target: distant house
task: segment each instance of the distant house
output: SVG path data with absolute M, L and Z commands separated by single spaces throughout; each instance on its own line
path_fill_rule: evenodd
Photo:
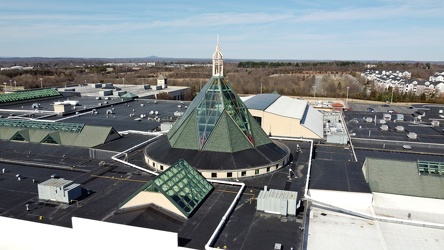
M 439 82 L 441 83 L 436 84 L 435 89 L 436 92 L 435 92 L 437 96 L 443 96 L 444 94 L 444 82 Z

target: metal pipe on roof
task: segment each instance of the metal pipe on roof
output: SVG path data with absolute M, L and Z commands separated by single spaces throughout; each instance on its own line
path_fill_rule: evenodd
M 308 168 L 306 182 L 305 190 L 304 193 L 304 197 L 307 197 L 308 195 L 308 188 L 310 177 L 311 167 L 312 161 L 313 149 L 314 141 L 311 139 L 294 138 L 290 137 L 270 137 L 270 139 L 285 140 L 300 141 L 305 142 L 309 142 L 311 143 L 310 150 Z
M 225 224 L 228 220 L 231 214 L 239 200 L 245 188 L 245 183 L 239 182 L 234 182 L 218 180 L 208 179 L 206 180 L 212 183 L 226 184 L 229 185 L 237 185 L 241 187 L 235 198 L 230 206 L 224 215 L 213 233 L 205 246 L 205 250 L 215 250 L 216 248 L 211 247 L 215 239 L 219 234 Z
M 355 161 L 356 162 L 358 161 L 357 158 L 352 141 L 350 137 L 350 133 L 349 133 L 347 125 L 344 126 L 344 127 L 347 133 L 349 142 L 350 144 Z M 342 121 L 346 121 L 345 120 L 343 113 L 344 112 L 340 113 Z M 375 118 L 376 120 L 376 116 L 375 114 Z
M 158 139 L 163 134 L 155 133 L 151 133 L 156 135 L 158 135 L 157 136 L 146 141 L 136 145 L 111 157 L 112 161 L 113 160 L 137 169 L 154 175 L 156 176 L 160 174 L 159 173 L 143 168 L 131 163 L 125 161 L 117 158 L 124 154 L 129 152 L 151 142 Z M 133 131 L 133 133 L 139 132 L 141 131 Z M 128 133 L 131 133 L 127 131 L 125 131 Z

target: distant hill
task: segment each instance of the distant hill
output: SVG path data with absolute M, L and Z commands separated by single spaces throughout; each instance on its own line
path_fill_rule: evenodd
M 206 62 L 211 63 L 211 58 L 182 58 L 162 57 L 151 55 L 151 56 L 136 58 L 88 58 L 66 57 L 0 57 L 0 66 L 20 65 L 41 63 L 46 64 L 55 64 L 62 63 L 60 64 L 72 63 L 77 65 L 94 63 L 96 64 L 114 62 L 132 62 L 136 63 L 141 62 L 182 62 L 193 63 L 191 62 L 204 63 Z M 283 59 L 235 59 L 225 58 L 225 62 L 244 62 L 248 61 L 261 62 L 286 62 L 297 63 L 304 62 L 321 62 L 344 61 L 351 61 L 349 60 L 305 60 L 297 59 L 293 60 Z M 412 61 L 414 60 L 396 61 L 354 60 L 354 62 L 371 63 L 385 62 L 394 63 L 406 63 L 410 64 L 419 62 L 423 63 L 444 64 L 444 61 Z

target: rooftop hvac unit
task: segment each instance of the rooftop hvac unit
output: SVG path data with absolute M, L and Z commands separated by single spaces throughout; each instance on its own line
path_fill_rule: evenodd
M 402 126 L 397 126 L 395 127 L 396 131 L 401 132 L 405 131 L 404 130 L 404 127 Z
M 431 125 L 434 127 L 438 127 L 439 125 L 439 121 L 435 120 L 431 122 Z
M 373 118 L 371 117 L 366 117 L 365 120 L 366 122 L 371 123 L 373 120 Z
M 381 127 L 380 127 L 382 131 L 388 131 L 388 126 L 384 124 L 385 125 L 381 125 Z
M 403 121 L 404 119 L 404 115 L 402 114 L 396 114 L 396 120 L 399 121 Z
M 175 111 L 174 114 L 175 117 L 179 117 L 183 115 L 184 113 L 185 112 Z
M 262 211 L 269 213 L 276 214 L 284 216 L 291 215 L 296 216 L 297 206 L 297 192 L 292 191 L 280 190 L 273 189 L 267 190 L 263 189 L 259 194 L 257 200 L 257 210 Z
M 380 119 L 379 122 L 381 124 L 386 124 L 386 120 L 382 119 Z
M 413 132 L 409 132 L 407 135 L 408 138 L 411 139 L 417 139 L 417 134 Z
M 383 117 L 384 120 L 391 120 L 391 114 L 384 114 Z

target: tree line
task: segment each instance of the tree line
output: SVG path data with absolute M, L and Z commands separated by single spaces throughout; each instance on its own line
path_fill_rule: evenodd
M 373 84 L 360 76 L 360 72 L 365 71 L 365 64 L 361 62 L 338 61 L 318 62 L 262 62 L 246 61 L 244 62 L 224 62 L 224 72 L 226 81 L 230 83 L 236 92 L 240 94 L 275 93 L 292 96 L 311 96 L 344 98 L 346 97 L 382 101 L 387 100 L 387 90 L 376 89 Z M 102 62 L 94 64 L 90 62 L 81 64 L 71 63 L 67 59 L 60 62 L 54 61 L 50 63 L 45 61 L 27 65 L 34 66 L 34 69 L 25 71 L 19 70 L 10 70 L 0 71 L 0 82 L 8 85 L 15 82 L 18 86 L 28 89 L 43 87 L 53 87 L 89 83 L 100 83 L 129 84 L 156 84 L 158 75 L 162 74 L 168 78 L 169 85 L 187 86 L 191 87 L 186 95 L 187 100 L 191 100 L 211 77 L 211 67 L 206 66 L 184 67 L 171 67 L 178 62 L 160 62 L 154 67 L 104 66 Z M 393 63 L 383 62 L 385 63 L 377 63 L 374 69 L 379 70 L 407 70 L 412 73 L 412 77 L 421 77 L 425 79 L 436 71 L 444 70 L 444 65 L 437 64 Z M 423 96 L 408 94 L 394 94 L 394 101 L 414 101 L 443 102 L 442 98 L 433 95 Z

